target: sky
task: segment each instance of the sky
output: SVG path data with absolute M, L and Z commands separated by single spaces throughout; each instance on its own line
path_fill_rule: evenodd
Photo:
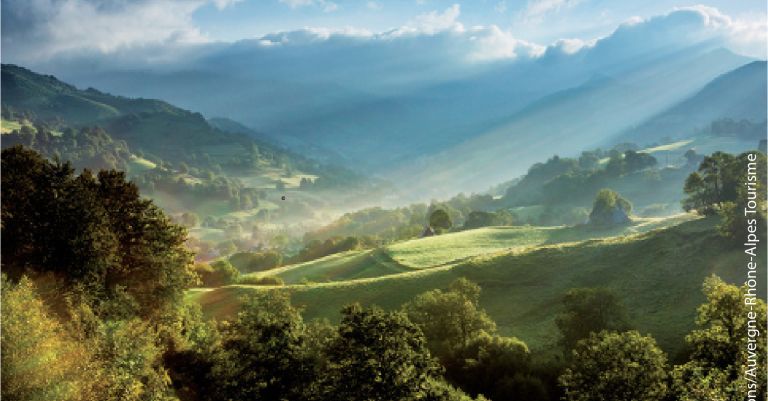
M 496 47 L 497 56 L 510 56 L 514 51 L 509 49 L 522 42 L 543 47 L 559 42 L 586 43 L 609 35 L 622 24 L 634 23 L 681 9 L 705 9 L 705 25 L 726 33 L 728 47 L 739 53 L 760 58 L 766 56 L 766 2 L 762 0 L 711 0 L 704 4 L 690 3 L 678 0 L 617 1 L 613 0 L 479 0 L 470 1 L 414 0 L 143 0 L 2 0 L 2 61 L 30 65 L 57 59 L 68 59 L 86 54 L 110 56 L 128 50 L 152 48 L 154 57 L 185 57 L 178 49 L 188 45 L 236 42 L 243 39 L 257 39 L 277 33 L 301 30 L 326 33 L 343 32 L 353 36 L 368 37 L 390 32 L 409 32 L 416 35 L 430 35 L 446 30 L 495 32 L 482 39 Z M 139 53 L 133 52 L 131 57 L 144 57 Z

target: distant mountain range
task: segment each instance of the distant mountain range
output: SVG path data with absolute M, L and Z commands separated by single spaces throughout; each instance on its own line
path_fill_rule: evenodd
M 594 146 L 607 146 L 625 137 L 619 134 L 643 124 L 696 93 L 715 78 L 754 60 L 706 44 L 666 49 L 649 48 L 642 51 L 616 51 L 608 41 L 575 55 L 550 55 L 536 59 L 487 66 L 470 75 L 434 82 L 371 87 L 325 80 L 319 72 L 302 76 L 277 75 L 250 55 L 247 45 L 222 55 L 212 55 L 203 62 L 179 71 L 105 71 L 71 78 L 80 85 L 94 85 L 123 95 L 159 97 L 201 112 L 210 117 L 225 117 L 241 122 L 256 132 L 263 132 L 279 144 L 320 160 L 341 162 L 354 169 L 378 175 L 426 197 L 446 195 L 457 190 L 479 191 L 521 173 L 533 162 L 555 154 L 569 155 Z M 731 98 L 725 97 L 710 106 L 727 114 L 741 106 L 723 107 Z M 654 136 L 633 136 L 642 145 L 659 139 Z M 764 81 L 753 81 L 753 88 L 765 87 Z
M 639 52 L 616 52 L 607 42 L 572 56 L 549 56 L 518 62 L 486 66 L 473 74 L 449 80 L 370 88 L 324 81 L 320 73 L 297 79 L 259 74 L 257 59 L 250 60 L 247 47 L 221 57 L 211 56 L 203 64 L 180 71 L 109 71 L 72 77 L 80 85 L 93 85 L 124 95 L 161 98 L 221 119 L 206 121 L 202 115 L 184 111 L 159 101 L 111 97 L 95 90 L 78 91 L 66 85 L 44 90 L 3 69 L 4 103 L 35 107 L 43 115 L 65 115 L 75 121 L 104 121 L 116 134 L 140 141 L 147 125 L 163 135 L 141 146 L 160 148 L 200 145 L 223 130 L 231 130 L 271 145 L 275 144 L 324 162 L 342 163 L 352 169 L 383 177 L 419 200 L 449 195 L 457 191 L 478 192 L 523 173 L 530 164 L 555 154 L 567 156 L 598 146 L 608 147 L 620 141 L 631 140 L 645 146 L 667 136 L 681 136 L 720 117 L 765 120 L 765 64 L 707 44 Z M 36 94 L 22 101 L 15 94 L 19 87 Z M 243 122 L 236 127 L 229 120 Z
M 766 77 L 768 73 L 766 61 L 755 61 L 717 77 L 696 93 L 659 114 L 655 115 L 638 126 L 630 129 L 622 136 L 628 140 L 650 142 L 664 137 L 677 138 L 687 136 L 716 120 L 726 118 L 737 120 L 745 119 L 757 123 L 765 121 L 768 104 L 766 100 Z
M 255 157 L 270 165 L 284 165 L 307 172 L 333 171 L 334 175 L 359 178 L 359 176 L 337 168 L 329 169 L 318 162 L 282 148 L 267 137 L 236 122 L 225 119 L 206 120 L 202 114 L 182 109 L 164 101 L 116 96 L 91 88 L 81 90 L 52 76 L 39 74 L 19 66 L 3 64 L 1 68 L 2 108 L 55 128 L 61 126 L 67 127 L 100 126 L 114 139 L 126 141 L 132 151 L 152 155 L 156 159 L 175 163 L 184 162 L 190 165 L 201 163 L 207 165 L 236 166 L 249 163 L 252 167 Z

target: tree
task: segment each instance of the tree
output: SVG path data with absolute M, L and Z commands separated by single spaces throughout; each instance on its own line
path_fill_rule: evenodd
M 429 219 L 429 226 L 438 231 L 442 231 L 450 229 L 452 225 L 451 219 L 446 211 L 442 209 L 437 209 L 430 214 Z
M 13 278 L 18 278 L 24 271 L 51 272 L 72 286 L 81 288 L 96 301 L 103 302 L 121 296 L 120 289 L 126 289 L 127 295 L 136 301 L 136 313 L 149 318 L 157 317 L 182 301 L 185 288 L 193 282 L 192 255 L 185 247 L 186 229 L 171 223 L 166 215 L 150 201 L 140 197 L 137 186 L 125 179 L 124 173 L 112 170 L 99 172 L 95 177 L 88 169 L 76 177 L 70 164 L 50 163 L 33 151 L 16 146 L 2 151 L 2 228 L 3 268 Z
M 418 325 L 426 337 L 429 348 L 437 356 L 441 358 L 446 357 L 453 348 L 463 346 L 483 332 L 494 333 L 496 329 L 495 323 L 479 305 L 480 287 L 464 278 L 460 278 L 450 284 L 447 290 L 431 290 L 417 296 L 411 301 L 403 305 L 403 310 L 411 321 Z
M 195 271 L 199 277 L 203 287 L 218 287 L 236 282 L 239 276 L 239 272 L 226 258 L 221 260 L 218 260 L 210 264 L 200 263 L 195 266 Z
M 306 399 L 305 393 L 314 381 L 313 363 L 307 356 L 305 345 L 305 328 L 299 311 L 291 305 L 288 295 L 283 292 L 270 291 L 258 293 L 247 299 L 236 320 L 229 326 L 223 326 L 221 347 L 213 357 L 213 366 L 211 371 L 214 393 L 208 396 L 216 400 L 297 400 Z
M 572 354 L 572 364 L 559 379 L 567 401 L 662 401 L 667 393 L 667 375 L 665 370 L 666 356 L 657 346 L 653 338 L 641 336 L 638 332 L 632 331 L 621 333 L 603 331 L 598 334 L 592 333 L 589 338 L 579 341 Z
M 675 392 L 679 400 L 690 401 L 703 399 L 746 400 L 749 391 L 749 399 L 765 399 L 766 395 L 766 345 L 762 332 L 749 332 L 750 329 L 762 330 L 766 325 L 766 303 L 745 287 L 740 288 L 726 283 L 716 276 L 711 276 L 704 281 L 703 290 L 707 300 L 699 307 L 696 322 L 697 328 L 686 337 L 686 341 L 691 349 L 691 361 L 675 368 L 673 375 Z M 758 335 L 751 343 L 748 334 Z M 754 388 L 750 388 L 749 383 L 758 383 Z M 748 368 L 751 375 L 744 374 Z M 755 319 L 750 323 L 750 316 Z M 754 356 L 751 360 L 750 353 Z
M 470 212 L 464 224 L 463 228 L 466 229 L 483 227 L 501 225 L 511 225 L 513 219 L 510 213 L 503 209 L 502 211 L 494 213 L 493 212 L 475 211 Z
M 733 155 L 718 151 L 708 156 L 704 157 L 699 166 L 698 171 L 691 174 L 686 181 L 684 190 L 688 197 L 682 202 L 687 211 L 694 208 L 702 214 L 713 214 L 721 207 L 723 202 L 730 200 L 736 200 L 737 189 L 740 184 L 738 180 L 739 172 L 743 167 Z
M 385 312 L 378 308 L 364 309 L 358 305 L 352 305 L 344 308 L 342 312 L 343 316 L 338 328 L 338 335 L 328 348 L 328 359 L 327 376 L 324 382 L 323 398 L 341 401 L 374 400 L 416 400 L 425 398 L 432 382 L 440 379 L 440 367 L 427 350 L 424 337 L 418 327 L 409 321 L 405 314 L 398 312 Z
M 31 280 L 24 276 L 15 286 L 3 274 L 2 279 L 2 354 L 2 390 L 1 395 L 3 399 L 24 401 L 41 400 L 77 400 L 96 399 L 98 390 L 97 384 L 101 374 L 97 363 L 85 344 L 77 341 L 66 331 L 64 326 L 51 316 Z
M 617 295 L 609 289 L 601 288 L 582 288 L 570 290 L 563 298 L 562 302 L 565 310 L 556 317 L 556 324 L 562 335 L 560 342 L 567 355 L 576 346 L 577 342 L 588 337 L 592 333 L 596 333 L 604 330 L 615 331 L 624 331 L 630 328 L 626 310 Z
M 655 166 L 657 162 L 656 158 L 649 154 L 640 152 L 637 152 L 633 150 L 628 150 L 624 153 L 624 157 L 623 161 L 625 166 L 625 171 L 629 173 L 639 171 Z
M 601 226 L 608 226 L 618 224 L 624 224 L 630 222 L 629 215 L 632 209 L 631 203 L 612 190 L 608 189 L 601 189 L 598 193 L 593 204 L 593 207 L 589 217 L 590 224 Z
M 504 337 L 481 332 L 467 343 L 454 349 L 444 363 L 446 370 L 446 378 L 452 383 L 457 385 L 462 389 L 472 395 L 484 394 L 495 400 L 508 400 L 521 399 L 532 400 L 547 399 L 547 392 L 543 383 L 531 374 L 530 353 L 526 344 L 522 341 L 513 337 Z
M 759 152 L 741 154 L 729 168 L 730 172 L 727 176 L 736 177 L 736 181 L 743 184 L 737 186 L 735 199 L 727 199 L 722 203 L 719 211 L 722 221 L 718 228 L 721 234 L 736 244 L 740 246 L 748 236 L 756 237 L 762 244 L 765 240 L 765 230 L 760 229 L 766 226 L 766 215 L 768 211 L 766 203 L 766 167 L 766 156 Z M 753 210 L 748 214 L 746 210 Z M 754 174 L 749 174 L 750 170 Z

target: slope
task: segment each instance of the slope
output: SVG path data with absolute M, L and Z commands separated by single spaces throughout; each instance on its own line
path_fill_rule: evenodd
M 560 299 L 570 288 L 604 286 L 616 290 L 628 307 L 639 331 L 651 333 L 667 351 L 674 353 L 681 349 L 683 336 L 692 328 L 696 308 L 703 300 L 700 290 L 703 279 L 710 274 L 717 274 L 730 282 L 742 282 L 742 250 L 725 245 L 715 229 L 718 220 L 709 218 L 686 222 L 673 227 L 630 236 L 544 246 L 477 257 L 457 264 L 371 279 L 285 287 L 292 293 L 294 303 L 305 308 L 305 317 L 337 320 L 339 308 L 349 303 L 375 304 L 392 310 L 421 292 L 436 288 L 442 288 L 458 277 L 466 277 L 483 286 L 481 304 L 497 322 L 502 333 L 520 337 L 535 349 L 544 349 L 553 345 L 557 336 L 554 319 L 561 309 Z M 217 289 L 192 292 L 189 297 L 200 302 L 207 316 L 227 317 L 236 311 L 241 297 L 252 291 L 270 290 L 262 287 L 231 286 Z
M 766 61 L 754 61 L 717 77 L 699 91 L 668 109 L 654 116 L 635 128 L 629 130 L 621 135 L 625 140 L 654 141 L 666 136 L 674 138 L 688 135 L 718 119 L 727 118 L 738 120 L 744 119 L 759 123 L 765 121 L 768 108 L 766 99 L 767 81 Z

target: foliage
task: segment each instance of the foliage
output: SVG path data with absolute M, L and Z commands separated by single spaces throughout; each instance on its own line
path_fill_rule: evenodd
M 49 163 L 33 151 L 20 147 L 13 147 L 2 151 L 2 223 L 3 266 L 10 275 L 17 277 L 26 270 L 53 272 L 73 285 L 81 286 L 96 299 L 103 301 L 115 298 L 122 287 L 137 304 L 139 314 L 148 317 L 155 316 L 181 301 L 184 289 L 194 278 L 191 268 L 192 256 L 185 248 L 186 230 L 175 225 L 150 201 L 141 198 L 135 185 L 126 181 L 123 173 L 112 170 L 99 172 L 96 177 L 87 170 L 77 177 L 69 164 Z
M 685 181 L 684 190 L 687 196 L 683 201 L 684 210 L 695 210 L 704 215 L 714 214 L 726 201 L 736 201 L 738 187 L 741 183 L 739 179 L 744 166 L 739 159 L 730 154 L 718 151 L 704 158 L 698 167 L 698 171 L 691 174 Z
M 751 153 L 744 153 L 738 156 L 730 168 L 734 170 L 732 174 L 737 181 L 736 195 L 734 199 L 728 199 L 722 202 L 719 209 L 719 213 L 723 219 L 719 228 L 722 235 L 736 244 L 742 245 L 749 236 L 762 243 L 765 239 L 764 230 L 759 229 L 766 226 L 766 216 L 768 209 L 766 202 L 767 193 L 766 172 L 766 155 L 760 152 Z M 749 214 L 746 210 L 752 210 Z
M 607 226 L 617 224 L 625 223 L 629 221 L 628 215 L 631 213 L 632 207 L 631 203 L 622 197 L 616 192 L 609 189 L 601 189 L 598 193 L 593 204 L 592 210 L 589 216 L 589 223 L 600 226 Z
M 386 312 L 377 308 L 364 309 L 357 304 L 343 308 L 343 316 L 338 328 L 338 335 L 328 348 L 328 369 L 323 398 L 341 401 L 376 400 L 425 400 L 431 383 L 440 376 L 441 370 L 438 364 L 430 355 L 426 347 L 425 339 L 418 327 L 409 321 L 405 314 L 397 312 Z
M 195 273 L 197 273 L 203 287 L 217 287 L 233 283 L 237 281 L 239 277 L 239 273 L 228 260 L 222 259 L 209 264 L 205 263 L 199 263 L 195 265 Z
M 24 277 L 15 285 L 10 283 L 5 275 L 2 275 L 2 399 L 23 401 L 44 400 L 99 400 L 98 387 L 99 374 L 97 362 L 86 345 L 77 341 L 67 331 L 49 312 L 37 292 L 30 279 Z
M 445 210 L 441 209 L 435 209 L 429 216 L 429 226 L 439 232 L 447 230 L 451 228 L 453 224 L 448 214 Z
M 464 224 L 463 228 L 468 229 L 492 226 L 508 226 L 513 224 L 513 216 L 507 210 L 501 210 L 496 212 L 474 211 L 470 212 Z
M 699 307 L 696 322 L 698 327 L 685 338 L 691 350 L 691 360 L 683 365 L 674 367 L 674 389 L 679 400 L 687 401 L 706 399 L 740 400 L 746 399 L 748 391 L 751 399 L 765 399 L 766 393 L 766 346 L 762 331 L 766 324 L 766 302 L 756 297 L 754 291 L 727 284 L 715 275 L 704 280 L 703 291 L 707 300 Z M 748 334 L 757 335 L 751 342 L 748 338 Z M 755 319 L 751 325 L 748 319 L 751 317 Z M 744 374 L 748 367 L 751 375 Z M 749 331 L 755 328 L 761 332 Z
M 588 337 L 592 333 L 596 333 L 604 330 L 613 331 L 624 331 L 630 328 L 626 310 L 616 293 L 606 288 L 581 288 L 569 290 L 562 299 L 564 311 L 556 317 L 556 324 L 561 334 L 560 343 L 567 355 L 576 346 L 577 342 Z
M 547 391 L 543 383 L 531 373 L 530 353 L 525 343 L 515 337 L 504 337 L 481 332 L 467 343 L 456 347 L 445 360 L 446 378 L 470 394 L 474 395 L 483 394 L 494 400 L 518 399 L 535 400 L 543 400 L 548 398 Z
M 238 284 L 249 285 L 269 285 L 280 286 L 285 284 L 283 280 L 279 277 L 273 276 L 243 276 L 238 280 Z
M 565 393 L 565 399 L 569 401 L 658 401 L 663 400 L 667 392 L 667 374 L 665 370 L 666 356 L 657 346 L 653 338 L 641 336 L 638 332 L 632 331 L 621 333 L 603 331 L 598 334 L 592 333 L 589 338 L 580 341 L 573 351 L 572 364 L 561 377 L 560 381 Z
M 229 258 L 229 262 L 234 266 L 242 273 L 249 273 L 267 270 L 278 267 L 283 264 L 283 254 L 275 250 L 265 250 L 258 252 L 241 252 L 233 254 Z
M 495 323 L 479 305 L 480 287 L 464 278 L 460 278 L 451 283 L 447 290 L 435 289 L 418 295 L 411 301 L 403 305 L 403 310 L 411 321 L 418 325 L 426 337 L 428 346 L 433 353 L 441 359 L 445 357 L 455 348 L 465 346 L 474 338 L 483 332 L 494 333 L 496 329 Z
M 318 259 L 325 256 L 333 254 L 347 251 L 373 247 L 375 243 L 372 238 L 368 237 L 361 238 L 350 236 L 344 238 L 340 237 L 335 237 L 329 238 L 323 241 L 317 240 L 310 241 L 291 261 L 297 263 Z
M 230 325 L 222 327 L 221 347 L 217 349 L 212 357 L 213 363 L 211 374 L 215 390 L 211 397 L 218 400 L 245 400 L 254 399 L 277 400 L 293 400 L 304 399 L 304 392 L 310 390 L 309 385 L 314 381 L 313 364 L 305 352 L 304 324 L 298 310 L 292 306 L 286 293 L 270 291 L 256 294 L 247 300 L 236 320 Z

